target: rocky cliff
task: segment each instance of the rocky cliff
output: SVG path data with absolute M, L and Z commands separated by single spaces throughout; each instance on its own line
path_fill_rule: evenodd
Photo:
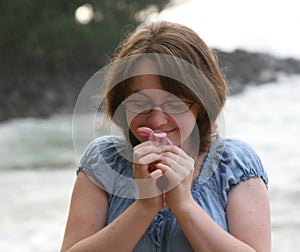
M 228 82 L 231 94 L 235 94 L 243 91 L 247 85 L 259 85 L 270 82 L 276 82 L 279 74 L 284 74 L 288 75 L 293 74 L 300 74 L 300 60 L 294 59 L 292 58 L 280 59 L 270 55 L 261 53 L 252 53 L 242 50 L 237 50 L 231 53 L 216 50 L 219 62 Z
M 59 72 L 43 71 L 42 68 L 23 66 L 18 68 L 12 69 L 8 72 L 0 73 L 0 121 L 18 117 L 47 117 L 54 113 L 61 112 L 71 113 L 79 93 L 81 89 L 87 81 L 97 70 L 95 66 L 87 66 L 84 70 L 80 67 L 72 68 L 67 67 Z M 229 85 L 230 91 L 232 95 L 242 92 L 247 85 L 260 85 L 272 81 L 276 81 L 279 73 L 290 74 L 300 74 L 300 60 L 290 58 L 286 59 L 280 59 L 267 54 L 257 53 L 252 53 L 241 50 L 237 50 L 231 53 L 216 50 L 219 62 Z

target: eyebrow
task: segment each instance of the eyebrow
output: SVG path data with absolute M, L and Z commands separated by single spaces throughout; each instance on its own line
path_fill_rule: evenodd
M 127 93 L 127 97 L 131 95 L 136 94 L 142 95 L 146 97 L 150 98 L 150 96 L 144 93 L 140 90 L 129 90 Z
M 139 94 L 145 96 L 149 98 L 151 98 L 150 96 L 143 92 L 143 90 L 133 89 L 134 90 L 130 90 L 127 92 L 127 96 L 129 96 L 135 94 Z M 173 97 L 174 96 L 180 99 L 180 98 L 175 95 L 174 95 L 170 93 L 168 93 L 165 98 Z

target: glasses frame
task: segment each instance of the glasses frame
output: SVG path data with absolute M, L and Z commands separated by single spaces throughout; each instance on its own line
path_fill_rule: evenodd
M 164 108 L 163 108 L 165 103 L 166 104 L 172 102 L 179 102 L 181 101 L 169 101 L 159 104 L 150 103 L 151 105 L 151 109 L 148 109 L 144 112 L 136 112 L 131 110 L 125 105 L 131 102 L 143 102 L 139 100 L 131 100 L 129 101 L 123 101 L 122 103 L 128 111 L 135 114 L 139 114 L 143 115 L 150 114 L 156 107 L 160 107 L 161 111 L 167 114 L 174 115 L 180 115 L 188 112 L 196 102 L 194 101 L 182 101 L 180 102 L 184 103 L 188 106 L 187 107 L 186 111 L 178 113 L 171 113 L 165 112 Z

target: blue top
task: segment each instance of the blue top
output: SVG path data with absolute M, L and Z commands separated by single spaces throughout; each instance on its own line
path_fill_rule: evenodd
M 227 196 L 229 191 L 241 181 L 246 180 L 250 178 L 261 177 L 267 186 L 268 182 L 268 178 L 259 158 L 253 149 L 245 143 L 237 139 L 224 139 L 219 137 L 212 144 L 209 152 L 204 161 L 199 175 L 195 178 L 192 190 L 192 194 L 195 200 L 224 230 L 228 231 L 226 215 Z M 110 136 L 105 136 L 96 139 L 89 144 L 82 158 L 77 172 L 84 171 L 92 181 L 107 191 L 109 202 L 109 208 L 107 218 L 107 224 L 109 224 L 130 206 L 135 200 L 135 195 L 134 182 L 132 172 L 132 151 L 126 144 L 124 139 L 120 137 Z M 163 208 L 156 216 L 144 235 L 138 243 L 134 250 L 146 252 L 151 251 L 193 251 L 191 246 L 169 208 Z

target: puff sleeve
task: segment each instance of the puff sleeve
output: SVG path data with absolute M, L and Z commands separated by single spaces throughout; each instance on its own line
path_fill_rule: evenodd
M 82 171 L 96 184 L 110 194 L 118 194 L 119 188 L 125 185 L 129 186 L 132 182 L 131 183 L 132 172 L 129 168 L 131 164 L 130 163 L 130 153 L 126 147 L 125 140 L 119 137 L 109 136 L 104 136 L 95 139 L 89 144 L 84 153 L 81 159 L 79 166 L 77 170 L 77 174 Z
M 227 196 L 228 192 L 242 181 L 249 180 L 247 179 L 260 177 L 264 182 L 267 188 L 268 186 L 268 177 L 260 159 L 257 154 L 253 149 L 253 148 L 246 143 L 240 140 L 236 139 L 226 139 L 225 144 L 225 149 L 220 162 L 219 166 L 221 178 L 221 189 L 224 202 L 227 202 Z

